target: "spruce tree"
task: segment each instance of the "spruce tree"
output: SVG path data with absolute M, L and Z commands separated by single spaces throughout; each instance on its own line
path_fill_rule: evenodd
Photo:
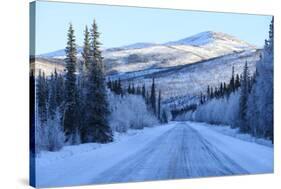
M 48 117 L 52 120 L 53 120 L 56 112 L 57 107 L 56 96 L 56 79 L 54 75 L 52 73 L 49 81 L 49 95 L 48 112 Z
M 55 88 L 55 95 L 57 106 L 57 107 L 61 107 L 60 106 L 62 103 L 64 99 L 64 80 L 62 75 L 57 73 L 57 72 L 56 68 L 54 72 L 54 76 L 55 84 L 54 82 Z
M 131 85 L 130 82 L 127 90 L 128 94 L 131 94 Z
M 234 92 L 235 88 L 235 79 L 234 70 L 234 66 L 232 66 L 232 73 L 229 85 L 229 89 L 230 93 L 233 92 Z
M 77 53 L 75 39 L 74 32 L 72 24 L 70 24 L 67 36 L 67 45 L 65 50 L 66 54 L 66 60 L 65 58 L 66 65 L 65 86 L 65 93 L 66 91 L 65 100 L 65 108 L 64 112 L 63 125 L 65 132 L 67 138 L 66 139 L 70 144 L 74 144 L 77 142 L 75 141 L 74 140 L 74 136 L 77 131 L 78 127 L 77 122 L 77 96 L 76 81 L 76 77 L 75 73 L 76 69 L 76 63 L 77 59 L 76 57 Z
M 239 118 L 240 124 L 239 124 L 241 133 L 242 132 L 249 132 L 249 126 L 248 124 L 246 114 L 247 116 L 247 104 L 249 92 L 249 74 L 247 62 L 246 62 L 244 66 L 243 75 L 241 82 L 241 89 L 239 105 Z
M 95 19 L 92 26 L 91 35 L 91 56 L 92 58 L 89 70 L 87 86 L 86 100 L 87 98 L 85 117 L 85 126 L 83 129 L 82 142 L 92 142 L 105 143 L 113 141 L 112 132 L 109 126 L 108 119 L 109 113 L 109 106 L 107 100 L 106 87 L 102 57 L 100 47 L 101 43 L 99 41 L 100 33 L 98 32 L 98 28 Z
M 119 77 L 117 85 L 117 90 L 119 95 L 123 96 L 123 91 L 122 87 L 121 80 Z
M 82 55 L 84 63 L 83 64 L 85 67 L 85 71 L 88 72 L 89 70 L 89 65 L 91 61 L 90 46 L 91 45 L 90 42 L 90 33 L 87 26 L 85 26 L 84 36 L 84 40 L 83 49 Z
M 160 121 L 161 119 L 161 90 L 159 90 L 158 95 L 158 115 L 157 116 Z
M 223 96 L 223 83 L 220 83 L 220 92 L 219 90 L 220 96 Z
M 200 104 L 202 105 L 204 102 L 203 95 L 201 91 L 200 96 Z
M 112 81 L 110 79 L 107 83 L 107 87 L 112 91 Z
M 211 96 L 210 86 L 208 84 L 207 91 L 207 96 L 209 100 Z
M 135 92 L 135 87 L 133 82 L 131 90 L 131 94 L 135 94 L 136 90 Z
M 150 103 L 150 99 L 149 92 L 147 89 L 146 94 L 146 103 L 149 107 L 151 104 Z
M 143 83 L 142 90 L 142 96 L 145 100 L 146 94 L 145 83 L 144 85 Z
M 236 74 L 235 85 L 235 89 L 237 90 L 240 86 L 240 78 L 238 74 Z
M 36 86 L 36 94 L 37 100 L 38 112 L 38 116 L 40 120 L 40 122 L 43 126 L 47 121 L 47 97 L 46 90 L 47 86 L 46 83 L 45 74 L 40 71 L 42 70 L 39 70 L 39 75 L 37 79 Z
M 152 82 L 150 98 L 151 107 L 154 114 L 156 115 L 156 98 L 155 83 L 155 79 L 153 78 Z

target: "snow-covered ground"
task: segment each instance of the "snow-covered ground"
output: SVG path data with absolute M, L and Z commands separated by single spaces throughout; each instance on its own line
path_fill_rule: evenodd
M 236 163 L 238 164 L 250 173 L 273 173 L 273 167 L 274 159 L 273 148 L 258 144 L 253 142 L 249 142 L 223 134 L 203 125 L 199 123 L 191 122 L 187 122 L 188 125 L 195 130 L 207 141 L 212 145 L 229 157 Z
M 186 178 L 243 174 L 269 173 L 273 172 L 273 148 L 251 142 L 245 141 L 223 134 L 201 124 L 190 122 L 171 122 L 168 124 L 136 131 L 130 131 L 126 134 L 118 135 L 114 143 L 100 145 L 96 144 L 87 144 L 76 146 L 68 146 L 57 152 L 42 153 L 36 160 L 36 184 L 38 187 L 61 186 L 101 183 L 107 183 L 154 180 Z
M 247 133 L 241 133 L 239 130 L 239 128 L 232 128 L 228 125 L 215 125 L 206 123 L 190 122 L 189 123 L 189 124 L 194 125 L 204 126 L 216 131 L 217 132 L 219 132 L 228 136 L 234 137 L 242 140 L 250 142 L 254 142 L 258 144 L 264 145 L 269 147 L 273 147 L 272 141 L 262 138 L 258 138 L 254 137 Z
M 120 161 L 144 148 L 153 140 L 168 131 L 174 128 L 177 124 L 171 124 L 150 128 L 145 128 L 142 130 L 129 130 L 128 133 L 115 135 L 115 142 L 107 144 L 97 144 L 93 143 L 87 144 L 83 144 L 76 146 L 70 146 L 64 147 L 60 152 L 42 152 L 36 159 L 36 185 L 39 187 L 64 186 L 69 185 L 79 185 L 91 183 L 93 178 L 98 175 L 103 171 L 118 163 Z

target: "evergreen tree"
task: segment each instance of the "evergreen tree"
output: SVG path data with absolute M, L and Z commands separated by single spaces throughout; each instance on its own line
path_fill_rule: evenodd
M 223 83 L 220 83 L 220 87 L 219 94 L 220 92 L 220 97 L 224 95 L 223 87 Z
M 161 119 L 161 90 L 159 90 L 158 97 L 158 115 L 157 116 L 160 121 Z
M 110 79 L 107 83 L 107 87 L 111 90 L 112 90 L 112 81 Z
M 75 40 L 74 31 L 72 25 L 73 24 L 70 24 L 67 36 L 68 36 L 67 41 L 67 45 L 65 50 L 66 54 L 66 60 L 65 58 L 66 65 L 66 69 L 67 71 L 65 77 L 65 89 L 66 93 L 65 100 L 65 108 L 64 112 L 63 125 L 65 132 L 67 138 L 65 139 L 71 144 L 73 144 L 77 143 L 73 140 L 73 137 L 77 131 L 78 127 L 77 120 L 77 97 L 76 78 L 76 74 L 75 76 L 76 69 L 77 53 Z
M 269 39 L 267 40 L 265 40 L 265 46 L 264 48 L 267 52 L 272 54 L 273 57 L 274 40 L 274 18 L 273 16 L 269 27 Z
M 253 77 L 252 81 L 253 80 L 251 88 L 251 92 L 249 96 L 248 104 L 247 118 L 251 128 L 251 132 L 254 136 L 263 137 L 271 139 L 273 144 L 274 139 L 273 138 L 273 63 L 274 55 L 273 57 L 274 51 L 274 38 L 273 29 L 274 19 L 272 16 L 272 20 L 269 29 L 269 39 L 265 41 L 264 50 L 262 51 L 262 55 L 260 61 L 256 64 L 257 68 L 256 69 L 256 73 Z
M 136 90 L 135 92 L 135 87 L 133 82 L 131 90 L 131 94 L 135 94 Z
M 128 94 L 131 94 L 131 85 L 130 82 L 127 90 Z
M 214 96 L 213 88 L 211 86 L 210 91 L 210 98 L 212 99 Z
M 82 136 L 82 142 L 92 142 L 105 143 L 113 141 L 112 132 L 110 128 L 108 123 L 109 109 L 107 100 L 106 87 L 104 72 L 100 47 L 101 43 L 99 41 L 100 34 L 98 30 L 96 22 L 94 21 L 92 26 L 91 35 L 91 55 L 92 59 L 90 64 L 88 77 L 86 99 L 87 99 L 85 117 L 85 125 L 83 129 Z
M 90 47 L 91 49 L 90 38 L 90 33 L 87 26 L 85 28 L 84 35 L 84 39 L 83 50 L 82 55 L 84 64 L 83 62 L 83 64 L 85 68 L 86 72 L 90 71 L 89 70 L 89 65 L 91 62 L 91 52 L 89 51 L 91 51 Z
M 48 112 L 48 117 L 52 120 L 53 120 L 56 112 L 57 107 L 56 96 L 56 80 L 54 75 L 52 73 L 49 81 L 49 95 Z
M 147 89 L 146 94 L 146 104 L 148 104 L 150 106 L 151 105 L 150 100 L 149 91 Z
M 248 124 L 246 114 L 247 116 L 247 104 L 249 92 L 249 74 L 247 62 L 246 62 L 244 67 L 242 80 L 241 83 L 241 91 L 239 105 L 239 118 L 240 124 L 239 124 L 241 133 L 242 132 L 249 132 L 249 126 Z
M 145 100 L 146 96 L 146 93 L 145 84 L 143 84 L 142 89 L 142 96 Z
M 57 104 L 57 108 L 58 106 L 59 108 L 62 103 L 64 99 L 64 79 L 62 75 L 57 73 L 57 71 L 55 68 L 54 74 L 54 78 L 55 84 L 54 82 L 55 88 L 55 94 L 56 92 L 55 96 L 56 100 L 55 100 Z
M 200 104 L 202 105 L 204 103 L 202 91 L 200 94 Z
M 229 85 L 229 89 L 230 93 L 233 92 L 234 92 L 235 88 L 235 77 L 234 70 L 234 66 L 232 66 L 232 73 Z
M 46 83 L 45 74 L 43 73 L 42 75 L 41 70 L 39 70 L 39 74 L 36 85 L 36 92 L 37 102 L 38 110 L 38 114 L 40 121 L 40 122 L 43 126 L 47 121 L 47 97 L 46 90 L 47 86 Z
M 211 94 L 210 87 L 208 84 L 207 91 L 207 96 L 209 100 L 211 98 Z
M 239 74 L 236 74 L 235 85 L 235 89 L 238 89 L 240 86 L 240 79 Z
M 123 96 L 123 91 L 121 82 L 120 78 L 118 79 L 117 88 L 118 94 Z
M 156 98 L 155 83 L 155 79 L 153 78 L 152 82 L 150 98 L 151 107 L 154 114 L 156 115 Z

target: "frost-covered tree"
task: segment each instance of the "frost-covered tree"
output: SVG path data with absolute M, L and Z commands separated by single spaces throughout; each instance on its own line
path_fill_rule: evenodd
M 241 91 L 239 105 L 239 122 L 240 131 L 243 132 L 249 132 L 249 128 L 250 129 L 248 124 L 246 115 L 247 113 L 247 104 L 249 93 L 249 82 L 250 78 L 249 73 L 247 62 L 246 62 L 244 66 L 243 72 L 243 76 L 241 82 Z
M 155 80 L 153 77 L 152 82 L 151 89 L 150 98 L 151 108 L 154 114 L 156 115 L 156 110 L 157 112 L 156 107 L 156 93 L 155 84 Z
M 50 119 L 54 119 L 54 116 L 57 108 L 56 93 L 57 95 L 56 88 L 56 79 L 52 73 L 49 81 L 49 95 L 48 112 L 48 116 Z
M 90 51 L 92 59 L 90 64 L 88 77 L 87 80 L 87 87 L 86 98 L 87 102 L 85 105 L 85 125 L 83 126 L 82 137 L 82 142 L 92 142 L 105 143 L 113 141 L 112 132 L 108 123 L 109 109 L 107 99 L 106 86 L 102 58 L 100 47 L 101 43 L 99 41 L 100 33 L 98 32 L 98 28 L 96 22 L 94 21 L 92 26 L 91 33 L 91 51 Z
M 143 98 L 146 99 L 146 91 L 145 84 L 143 84 L 141 93 Z
M 45 76 L 45 74 L 40 71 L 42 70 L 39 70 L 39 75 L 37 79 L 36 86 L 36 96 L 38 111 L 38 116 L 40 120 L 40 124 L 44 125 L 46 123 L 47 119 L 47 97 L 48 99 L 47 88 L 48 88 Z
M 240 86 L 240 79 L 239 74 L 236 74 L 235 83 L 235 89 L 237 90 Z
M 54 75 L 55 81 L 56 81 L 55 86 L 56 95 L 55 95 L 57 106 L 61 109 L 62 109 L 62 105 L 65 98 L 65 91 L 64 78 L 60 73 L 59 75 L 55 69 Z
M 77 99 L 76 77 L 75 71 L 76 73 L 76 66 L 77 56 L 76 58 L 77 53 L 75 39 L 74 32 L 72 24 L 70 24 L 69 27 L 67 37 L 67 45 L 65 50 L 66 54 L 66 60 L 65 58 L 66 65 L 66 69 L 67 71 L 65 77 L 65 105 L 63 119 L 63 124 L 67 139 L 70 144 L 72 144 L 76 143 L 75 141 L 71 141 L 69 140 L 74 138 L 73 137 L 78 126 L 77 119 L 77 106 L 78 108 Z
M 260 60 L 257 64 L 256 74 L 255 81 L 251 90 L 248 102 L 248 106 L 249 108 L 247 114 L 248 119 L 251 126 L 253 135 L 257 136 L 262 137 L 270 138 L 273 143 L 273 78 L 274 44 L 274 19 L 273 17 L 269 29 L 269 39 L 265 41 L 264 50 L 262 51 L 262 55 Z
M 161 119 L 161 102 L 162 104 L 161 99 L 161 90 L 159 90 L 158 95 L 158 102 L 157 106 L 158 104 L 157 112 L 157 116 L 160 121 Z
M 60 116 L 58 111 L 56 111 L 55 114 L 52 119 L 49 118 L 46 122 L 45 126 L 41 126 L 41 125 L 37 123 L 35 127 L 36 149 L 36 153 L 38 153 L 43 150 L 50 151 L 57 151 L 61 149 L 64 146 L 65 136 L 61 123 L 60 118 L 62 116 Z
M 234 66 L 232 66 L 232 73 L 229 85 L 229 89 L 231 93 L 232 92 L 235 90 L 235 79 Z
M 158 121 L 154 114 L 151 113 L 148 109 L 144 99 L 139 95 L 137 95 L 127 94 L 122 97 L 113 93 L 109 93 L 108 99 L 109 98 L 111 114 L 110 115 L 110 125 L 113 131 L 121 132 L 125 132 L 129 129 L 142 129 L 145 127 L 151 127 L 157 125 Z
M 91 62 L 91 52 L 90 54 L 91 49 L 89 48 L 91 48 L 90 37 L 90 33 L 87 26 L 85 27 L 84 36 L 83 50 L 82 54 L 83 60 L 83 64 L 85 67 L 85 71 L 88 72 L 89 70 L 89 65 Z

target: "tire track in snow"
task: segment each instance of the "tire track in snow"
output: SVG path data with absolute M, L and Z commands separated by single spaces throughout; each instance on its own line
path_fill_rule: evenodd
M 238 174 L 247 174 L 248 172 L 235 163 L 233 160 L 208 142 L 195 130 L 185 123 L 178 123 L 176 127 L 168 131 L 151 142 L 144 149 L 125 159 L 102 173 L 97 177 L 93 179 L 93 183 L 104 183 L 127 182 L 131 182 L 155 180 L 172 179 L 188 178 L 212 176 L 220 176 Z

